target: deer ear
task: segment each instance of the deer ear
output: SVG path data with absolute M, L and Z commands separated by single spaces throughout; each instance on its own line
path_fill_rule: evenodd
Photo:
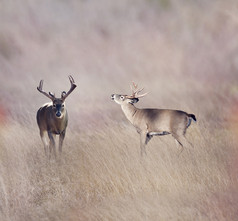
M 66 93 L 64 90 L 61 95 L 62 100 L 65 96 L 66 94 Z
M 135 103 L 136 103 L 140 100 L 138 98 L 134 98 L 133 101 Z
M 134 98 L 130 100 L 130 102 L 131 104 L 136 103 L 140 100 L 138 98 Z

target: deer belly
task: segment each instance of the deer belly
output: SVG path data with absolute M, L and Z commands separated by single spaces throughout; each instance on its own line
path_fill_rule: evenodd
M 149 132 L 148 135 L 153 136 L 161 136 L 170 134 L 170 132 L 164 131 L 160 132 Z
M 59 135 L 65 130 L 63 130 L 60 128 L 55 128 L 51 130 L 50 129 L 51 133 L 58 135 Z
M 171 132 L 169 124 L 167 121 L 161 121 L 157 122 L 153 124 L 147 124 L 147 128 L 148 134 L 152 136 L 157 136 L 155 135 L 160 136 L 170 134 Z
M 60 135 L 66 128 L 65 123 L 63 122 L 54 122 L 56 123 L 52 123 L 48 125 L 48 130 L 52 133 L 58 135 Z
M 54 134 L 58 135 L 62 133 L 62 131 L 54 131 Z

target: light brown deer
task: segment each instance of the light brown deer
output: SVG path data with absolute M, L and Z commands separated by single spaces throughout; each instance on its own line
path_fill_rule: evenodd
M 111 95 L 112 100 L 121 105 L 122 110 L 127 118 L 132 124 L 140 135 L 140 141 L 141 155 L 146 154 L 145 146 L 153 136 L 158 136 L 171 134 L 175 139 L 175 141 L 182 147 L 181 154 L 185 144 L 193 145 L 189 143 L 185 137 L 186 130 L 190 125 L 192 120 L 196 121 L 196 118 L 194 114 L 189 114 L 185 112 L 180 110 L 160 109 L 140 109 L 135 107 L 134 104 L 138 102 L 140 97 L 144 97 L 147 93 L 139 95 L 139 93 L 144 89 L 138 89 L 138 86 L 133 83 L 132 90 L 132 96 L 116 94 Z
M 71 86 L 70 90 L 66 93 L 65 91 L 62 92 L 61 97 L 62 98 L 56 98 L 55 95 L 50 92 L 49 93 L 49 94 L 43 91 L 43 80 L 41 80 L 39 85 L 37 88 L 39 92 L 43 94 L 51 100 L 52 102 L 44 105 L 38 110 L 37 115 L 37 122 L 39 127 L 40 133 L 41 138 L 44 145 L 45 154 L 50 158 L 51 156 L 52 148 L 55 157 L 56 159 L 56 155 L 55 140 L 56 135 L 59 135 L 59 152 L 61 153 L 62 152 L 62 148 L 63 142 L 65 135 L 68 122 L 68 116 L 67 111 L 65 105 L 65 100 L 68 96 L 76 87 L 76 85 L 72 76 L 69 76 L 69 81 L 70 79 Z M 49 149 L 49 153 L 48 155 L 48 151 Z

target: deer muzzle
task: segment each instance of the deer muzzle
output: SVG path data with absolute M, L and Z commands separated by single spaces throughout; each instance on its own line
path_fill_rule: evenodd
M 60 117 L 61 116 L 61 112 L 59 111 L 57 111 L 56 114 L 57 117 Z

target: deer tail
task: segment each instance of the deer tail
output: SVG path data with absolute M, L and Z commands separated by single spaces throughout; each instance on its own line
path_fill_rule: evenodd
M 197 120 L 194 114 L 188 114 L 187 113 L 188 117 L 192 118 L 196 123 Z

